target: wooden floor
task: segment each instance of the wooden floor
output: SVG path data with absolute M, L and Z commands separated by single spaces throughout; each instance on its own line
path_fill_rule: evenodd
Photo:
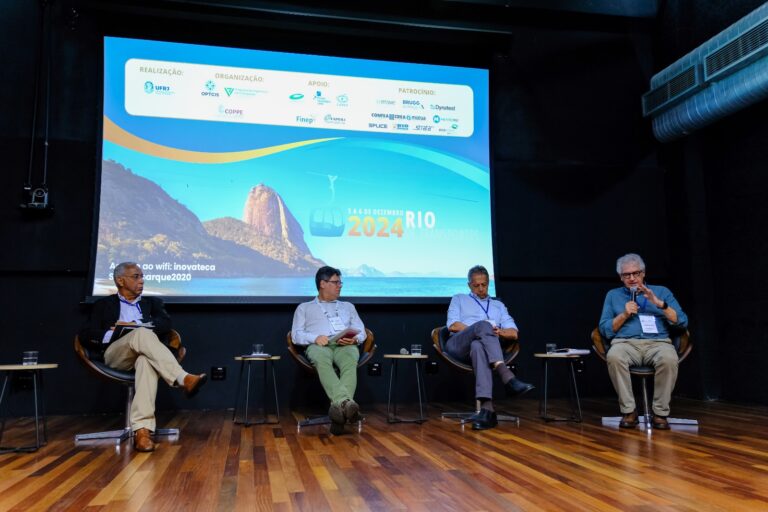
M 369 410 L 361 434 L 350 428 L 348 435 L 330 436 L 326 426 L 305 428 L 298 434 L 293 416 L 282 417 L 279 425 L 244 427 L 231 423 L 231 411 L 190 411 L 161 419 L 168 425 L 182 427 L 178 440 L 163 439 L 153 454 L 135 453 L 129 443 L 119 446 L 105 441 L 75 447 L 74 433 L 120 427 L 120 416 L 49 417 L 49 444 L 34 454 L 0 454 L 0 511 L 65 510 L 221 511 L 240 510 L 359 510 L 390 511 L 551 510 L 620 511 L 695 510 L 768 511 L 768 408 L 679 400 L 674 403 L 674 416 L 699 419 L 699 430 L 647 431 L 640 429 L 626 431 L 601 425 L 600 415 L 615 412 L 609 400 L 586 401 L 584 423 L 545 423 L 537 418 L 537 401 L 523 400 L 507 404 L 521 415 L 520 425 L 506 423 L 493 430 L 476 432 L 439 418 L 440 406 L 430 407 L 430 421 L 424 424 L 387 424 L 381 409 Z M 2 445 L 28 442 L 33 428 L 29 418 L 23 418 L 7 423 Z

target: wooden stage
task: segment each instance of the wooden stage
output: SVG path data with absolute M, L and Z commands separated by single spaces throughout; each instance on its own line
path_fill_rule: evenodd
M 615 398 L 584 400 L 584 423 L 545 423 L 537 418 L 537 401 L 529 399 L 503 403 L 522 417 L 519 426 L 507 423 L 488 431 L 463 430 L 455 421 L 438 419 L 442 404 L 430 406 L 430 420 L 423 424 L 387 424 L 382 407 L 362 411 L 368 414 L 362 432 L 330 437 L 327 426 L 308 427 L 297 433 L 295 418 L 285 413 L 280 424 L 245 427 L 233 424 L 230 411 L 187 411 L 160 417 L 161 426 L 179 426 L 182 430 L 178 440 L 161 439 L 156 453 L 135 453 L 130 445 L 103 441 L 74 446 L 74 433 L 121 427 L 120 416 L 60 416 L 48 418 L 49 444 L 36 453 L 0 455 L 0 511 L 67 510 L 105 511 L 356 510 L 390 511 L 553 510 L 613 511 L 706 510 L 749 511 L 768 510 L 768 408 L 674 399 L 673 416 L 699 419 L 699 430 L 646 431 L 641 428 L 627 431 L 601 425 L 600 415 L 616 415 Z M 30 418 L 8 421 L 2 445 L 28 444 L 33 428 Z

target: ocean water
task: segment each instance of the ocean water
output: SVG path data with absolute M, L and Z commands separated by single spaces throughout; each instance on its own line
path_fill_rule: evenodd
M 313 276 L 301 277 L 224 278 L 194 278 L 190 281 L 182 282 L 159 282 L 151 281 L 145 283 L 145 293 L 175 296 L 236 296 L 240 297 L 259 296 L 315 296 L 317 292 Z M 342 297 L 449 297 L 457 293 L 468 292 L 466 278 L 396 277 L 342 277 L 343 282 Z M 114 284 L 109 280 L 97 279 L 94 288 L 94 295 L 102 295 L 114 293 Z M 489 294 L 495 297 L 495 285 L 491 280 Z

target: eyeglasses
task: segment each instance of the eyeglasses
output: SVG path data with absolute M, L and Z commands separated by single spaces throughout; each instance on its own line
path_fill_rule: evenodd
M 324 280 L 324 281 L 337 286 L 341 286 L 343 285 L 343 281 L 339 280 Z
M 620 276 L 622 280 L 626 280 L 632 278 L 637 278 L 641 277 L 644 273 L 644 270 L 640 270 L 632 272 L 622 273 L 621 272 Z
M 125 277 L 130 278 L 134 280 L 139 280 L 144 278 L 144 275 L 142 274 L 135 274 L 131 275 L 126 275 L 122 277 Z

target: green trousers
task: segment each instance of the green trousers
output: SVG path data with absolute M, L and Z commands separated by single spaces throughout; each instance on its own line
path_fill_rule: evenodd
M 357 345 L 349 345 L 343 346 L 333 345 L 320 346 L 312 343 L 306 350 L 306 355 L 316 369 L 323 387 L 332 404 L 339 404 L 345 400 L 353 398 L 357 381 L 357 364 L 359 360 L 359 350 Z M 334 368 L 334 365 L 340 370 L 338 376 Z

